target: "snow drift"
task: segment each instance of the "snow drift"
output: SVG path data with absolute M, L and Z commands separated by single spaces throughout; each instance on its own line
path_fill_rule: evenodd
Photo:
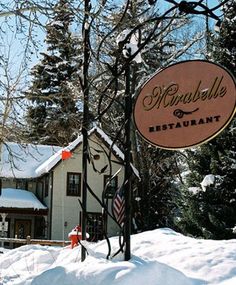
M 207 284 L 216 285 L 236 285 L 236 240 L 220 241 L 196 239 L 184 236 L 169 229 L 157 229 L 157 230 L 145 232 L 132 236 L 131 240 L 132 252 L 132 259 L 124 262 L 122 254 L 110 260 L 106 260 L 107 250 L 107 246 L 106 241 L 85 244 L 88 251 L 88 256 L 84 262 L 80 262 L 80 246 L 73 249 L 69 247 L 64 248 L 35 245 L 23 246 L 13 250 L 5 251 L 0 256 L 0 284 L 23 285 L 40 285 L 44 284 L 57 285 L 108 285 L 112 284 L 117 285 L 199 285 Z M 115 252 L 118 247 L 118 237 L 111 238 L 112 251 Z

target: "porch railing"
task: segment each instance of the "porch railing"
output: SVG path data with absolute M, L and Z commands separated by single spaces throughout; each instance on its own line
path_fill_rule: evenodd
M 3 244 L 4 242 L 18 244 L 28 244 L 26 245 L 35 244 L 45 245 L 54 246 L 66 246 L 71 244 L 71 242 L 70 241 L 54 240 L 49 240 L 35 239 L 31 239 L 30 235 L 29 237 L 28 235 L 26 239 L 10 238 L 0 238 L 0 244 Z

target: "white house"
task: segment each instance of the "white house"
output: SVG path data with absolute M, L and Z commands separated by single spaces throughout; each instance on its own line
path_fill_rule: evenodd
M 79 137 L 65 148 L 52 146 L 38 145 L 37 146 L 29 144 L 25 145 L 12 143 L 3 144 L 1 148 L 0 175 L 2 182 L 2 193 L 0 197 L 0 217 L 2 217 L 2 222 L 0 232 L 2 236 L 24 238 L 29 235 L 33 238 L 38 238 L 58 240 L 68 240 L 68 234 L 76 225 L 81 223 L 81 207 L 82 195 L 81 191 L 82 185 L 82 136 Z M 122 152 L 100 128 L 94 127 L 89 133 L 88 183 L 89 187 L 100 200 L 103 198 L 110 212 L 111 208 L 112 199 L 116 190 L 122 185 L 124 177 L 124 168 L 122 163 L 124 156 Z M 88 190 L 87 195 L 87 206 L 88 222 L 87 231 L 90 235 L 90 239 L 94 241 L 102 239 L 104 230 L 111 236 L 117 234 L 118 226 L 109 216 L 105 215 L 105 220 L 102 216 L 104 212 L 101 205 Z M 71 157 L 65 160 L 61 158 L 68 151 L 72 154 Z M 132 166 L 134 174 L 138 176 L 137 170 Z

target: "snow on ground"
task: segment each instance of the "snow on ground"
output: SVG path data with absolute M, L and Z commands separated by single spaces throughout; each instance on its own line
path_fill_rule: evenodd
M 13 250 L 5 251 L 0 256 L 0 285 L 19 285 L 49 285 L 130 285 L 201 285 L 205 284 L 218 285 L 236 285 L 236 240 L 220 241 L 196 239 L 184 236 L 169 229 L 165 228 L 141 233 L 131 237 L 132 257 L 131 261 L 124 261 L 121 255 L 109 260 L 106 259 L 107 251 L 107 245 L 105 240 L 97 243 L 86 243 L 89 254 L 84 262 L 80 262 L 80 246 L 73 249 L 69 247 L 62 248 L 36 245 L 27 245 Z M 118 247 L 118 237 L 111 238 L 112 250 L 114 253 Z

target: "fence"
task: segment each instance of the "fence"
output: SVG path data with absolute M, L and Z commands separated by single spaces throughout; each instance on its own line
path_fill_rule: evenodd
M 0 245 L 1 243 L 3 244 L 4 242 L 18 244 L 28 244 L 26 245 L 35 244 L 45 245 L 56 246 L 63 246 L 70 245 L 70 241 L 52 240 L 33 239 L 32 239 L 28 235 L 26 239 L 10 238 L 0 238 Z

